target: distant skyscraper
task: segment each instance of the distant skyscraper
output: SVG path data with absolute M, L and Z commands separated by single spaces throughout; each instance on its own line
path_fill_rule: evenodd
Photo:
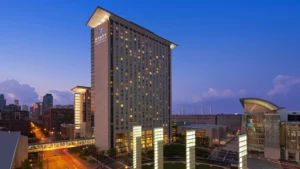
M 43 111 L 45 111 L 50 108 L 53 107 L 53 98 L 52 94 L 46 94 L 43 98 Z
M 27 111 L 29 111 L 29 106 L 27 105 L 23 105 L 22 108 L 22 110 Z
M 119 151 L 128 150 L 132 150 L 132 127 L 138 125 L 142 126 L 143 140 L 142 147 L 148 148 L 152 148 L 153 142 L 153 137 L 152 130 L 156 127 L 164 127 L 164 142 L 167 143 L 171 138 L 171 129 L 170 121 L 172 97 L 171 62 L 172 51 L 177 45 L 134 23 L 124 19 L 102 8 L 98 7 L 97 8 L 87 23 L 91 30 L 91 99 L 92 107 L 91 111 L 95 114 L 95 126 L 94 133 L 96 140 L 96 146 L 105 150 L 115 148 Z
M 38 113 L 40 117 L 43 113 L 44 112 L 43 107 L 43 102 L 38 102 L 36 103 L 38 106 Z
M 39 116 L 38 108 L 38 104 L 33 104 L 32 107 L 32 120 L 36 122 L 38 120 Z
M 17 99 L 15 99 L 14 102 L 15 105 L 19 106 L 19 100 Z
M 3 94 L 0 94 L 0 110 L 4 110 L 4 109 L 6 105 L 6 100 Z

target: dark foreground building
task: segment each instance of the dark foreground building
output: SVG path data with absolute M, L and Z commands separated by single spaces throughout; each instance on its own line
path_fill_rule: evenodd
M 61 124 L 74 124 L 74 108 L 50 108 L 45 112 L 43 113 L 42 120 L 43 123 L 41 124 L 49 131 L 55 131 L 59 132 Z
M 1 112 L 0 113 L 0 126 L 2 131 L 20 131 L 22 136 L 23 135 L 28 136 L 30 132 L 30 127 L 29 112 L 27 111 L 3 111 Z

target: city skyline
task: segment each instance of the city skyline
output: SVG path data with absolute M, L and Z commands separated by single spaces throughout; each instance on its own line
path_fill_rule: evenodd
M 300 40 L 298 32 L 300 25 L 294 22 L 300 15 L 300 2 L 288 3 L 276 1 L 268 2 L 253 1 L 247 4 L 240 2 L 226 4 L 211 2 L 203 2 L 195 4 L 188 3 L 182 4 L 178 1 L 167 2 L 158 6 L 154 3 L 145 4 L 138 1 L 114 3 L 109 1 L 98 2 L 94 1 L 88 3 L 67 1 L 63 4 L 57 5 L 59 1 L 45 2 L 32 1 L 28 3 L 22 2 L 13 5 L 9 2 L 1 2 L 1 20 L 8 26 L 0 28 L 0 32 L 7 32 L 0 44 L 1 53 L 0 58 L 3 64 L 0 68 L 0 72 L 10 72 L 0 74 L 0 93 L 5 94 L 8 104 L 17 98 L 23 104 L 31 105 L 47 93 L 53 94 L 55 104 L 73 104 L 72 87 L 78 85 L 90 86 L 90 71 L 89 30 L 84 24 L 96 5 L 100 5 L 155 32 L 181 45 L 173 54 L 173 113 L 179 113 L 180 106 L 185 106 L 187 112 L 192 114 L 195 106 L 200 113 L 202 104 L 205 104 L 205 111 L 208 115 L 210 105 L 215 113 L 227 113 L 242 112 L 238 97 L 257 97 L 269 100 L 290 110 L 298 110 L 300 98 L 300 74 L 296 67 L 299 62 L 297 45 Z M 13 6 L 17 13 L 7 15 L 8 10 Z M 181 7 L 182 14 L 177 13 L 179 3 Z M 157 15 L 150 10 L 154 8 L 157 10 Z M 164 10 L 168 11 L 164 15 L 160 15 Z M 17 18 L 19 22 L 11 22 Z M 63 19 L 69 21 L 64 23 Z M 55 9 L 55 13 L 50 12 Z M 234 17 L 238 13 L 239 17 Z M 174 29 L 169 27 L 179 27 Z M 7 29 L 11 29 L 12 34 Z M 12 65 L 17 67 L 12 69 Z M 196 10 L 197 14 L 192 13 Z

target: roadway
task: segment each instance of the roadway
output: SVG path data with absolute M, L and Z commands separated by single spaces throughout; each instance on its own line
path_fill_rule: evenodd
M 76 158 L 70 154 L 68 152 L 66 149 L 62 149 L 60 150 L 48 151 L 44 152 L 43 165 L 43 169 L 86 169 L 88 168 L 84 165 Z
M 68 153 L 67 149 L 58 149 L 60 150 L 47 151 L 43 152 L 43 169 L 86 169 L 88 168 L 84 165 L 76 158 L 70 154 Z M 47 129 L 42 129 L 32 123 L 31 124 L 32 132 L 34 132 L 36 136 L 36 138 L 40 139 L 39 143 L 50 142 L 54 139 L 51 137 L 52 133 L 51 133 L 50 137 L 46 137 L 42 131 L 40 130 L 45 130 Z
M 37 138 L 41 141 L 38 142 L 42 143 L 44 142 L 48 142 L 52 141 L 52 138 L 50 137 L 46 137 L 42 131 L 41 131 L 42 129 L 32 123 L 31 124 L 31 132 L 34 132 L 36 137 Z M 46 130 L 45 128 L 44 130 Z

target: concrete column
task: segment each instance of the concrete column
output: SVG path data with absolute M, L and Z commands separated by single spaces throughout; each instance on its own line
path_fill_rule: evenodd
M 164 131 L 163 127 L 157 127 L 159 128 L 154 128 L 154 169 L 163 169 L 163 152 L 164 136 Z
M 297 160 L 295 161 L 299 163 L 299 150 L 297 150 L 295 154 L 296 155 L 295 159 Z
M 143 168 L 141 166 L 141 160 L 142 162 L 141 158 L 142 154 L 141 153 L 141 138 L 142 134 L 141 136 L 142 127 L 140 126 L 133 126 L 133 168 L 135 169 L 139 169 Z
M 195 161 L 196 157 L 196 150 L 195 152 L 196 143 L 195 130 L 186 130 L 186 169 L 195 169 L 196 167 Z
M 245 134 L 241 135 L 240 134 L 238 138 L 239 144 L 239 161 L 238 168 L 241 169 L 247 169 L 247 135 Z
M 127 135 L 127 139 L 128 145 L 127 144 L 128 148 L 128 152 L 132 151 L 131 150 L 130 145 L 130 130 Z

